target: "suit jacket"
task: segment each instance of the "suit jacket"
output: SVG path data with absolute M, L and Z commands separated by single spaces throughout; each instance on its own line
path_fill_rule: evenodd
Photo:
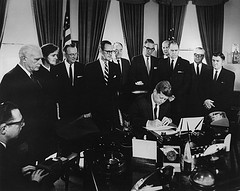
M 130 77 L 131 89 L 132 91 L 137 90 L 144 90 L 150 92 L 155 88 L 155 86 L 159 81 L 158 68 L 159 70 L 159 63 L 157 58 L 153 56 L 151 56 L 151 64 L 150 73 L 148 74 L 145 62 L 143 55 L 139 55 L 132 58 L 130 70 Z M 141 86 L 134 84 L 138 81 L 142 81 L 143 83 L 143 85 Z
M 122 71 L 120 73 L 120 92 L 124 92 L 128 91 L 129 81 L 129 77 L 130 63 L 127 59 L 121 58 L 122 67 Z
M 74 86 L 71 85 L 70 82 L 66 67 L 64 62 L 62 62 L 57 65 L 53 66 L 51 72 L 54 77 L 55 77 L 57 85 L 57 90 L 58 94 L 57 98 L 59 103 L 60 111 L 60 117 L 63 118 L 73 118 L 89 112 L 88 106 L 88 101 L 86 95 L 85 89 L 84 74 L 84 65 L 78 62 L 74 62 Z
M 213 67 L 210 71 L 209 69 L 208 75 L 206 79 L 205 99 L 203 100 L 210 99 L 214 101 L 214 103 L 215 107 L 210 110 L 209 112 L 214 111 L 224 111 L 227 113 L 229 112 L 233 95 L 234 86 L 235 76 L 234 72 L 231 71 L 224 68 L 223 67 L 216 81 L 213 80 Z
M 119 91 L 120 83 L 120 73 L 119 68 L 117 64 L 113 62 L 109 62 L 109 72 L 108 85 L 105 84 L 103 72 L 99 60 L 96 60 L 96 61 L 89 63 L 85 66 L 85 79 L 87 91 L 89 97 L 91 101 L 91 105 L 93 110 L 98 113 L 103 113 L 101 114 L 108 116 L 106 115 L 112 116 L 113 112 L 116 108 L 117 102 L 117 92 Z
M 153 111 L 151 99 L 151 95 L 147 94 L 149 95 L 143 95 L 138 97 L 132 105 L 130 109 L 130 116 L 132 124 L 135 129 L 138 129 L 145 126 L 148 120 L 152 120 L 154 119 L 153 115 Z M 163 117 L 171 117 L 170 110 L 170 105 L 169 101 L 167 101 L 161 105 L 160 106 L 159 114 L 158 119 L 161 120 L 162 120 Z
M 205 82 L 206 79 L 210 69 L 211 69 L 208 65 L 204 64 L 202 64 L 202 66 L 201 71 L 199 76 L 197 75 L 194 67 L 194 63 L 192 63 L 191 66 L 191 77 L 190 90 L 188 95 L 187 108 L 187 116 L 203 116 L 204 114 L 204 109 L 203 105 L 204 99 L 204 86 L 206 85 Z

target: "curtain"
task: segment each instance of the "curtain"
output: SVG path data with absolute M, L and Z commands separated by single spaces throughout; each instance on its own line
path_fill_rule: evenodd
M 7 4 L 8 0 L 0 0 L 0 48 L 1 46 L 3 37 L 5 25 L 6 18 L 7 12 Z
M 143 43 L 144 22 L 144 4 L 150 0 L 138 0 L 140 1 L 134 0 L 128 0 L 130 1 L 123 0 L 119 0 L 121 21 L 123 32 L 124 38 L 127 46 L 128 54 L 130 59 L 134 56 L 142 53 Z
M 206 52 L 205 55 L 206 61 L 208 65 L 212 65 L 211 58 L 212 53 L 218 51 L 222 52 L 223 38 L 224 13 L 224 4 L 227 0 L 215 0 L 205 1 L 193 0 L 193 2 L 196 6 L 197 16 L 199 27 L 201 40 L 204 48 Z
M 61 37 L 63 26 L 62 28 L 63 8 L 63 0 L 32 0 L 33 8 L 33 10 L 35 18 L 37 32 L 39 44 L 41 46 L 44 44 L 49 43 L 53 43 L 58 46 L 61 47 Z
M 175 39 L 180 45 L 182 35 L 183 25 L 186 11 L 186 7 L 188 3 L 188 0 L 156 0 L 159 4 L 159 45 L 161 45 L 164 40 L 169 39 Z
M 80 27 L 78 28 L 79 32 L 78 34 L 79 40 L 79 61 L 84 64 L 86 64 L 93 61 L 97 59 L 99 43 L 102 39 L 103 33 L 105 28 L 106 20 L 110 5 L 110 0 L 79 0 L 79 13 L 78 17 L 79 21 L 78 26 Z

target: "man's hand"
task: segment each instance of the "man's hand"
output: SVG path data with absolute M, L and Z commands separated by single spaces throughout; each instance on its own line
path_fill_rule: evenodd
M 162 121 L 162 125 L 164 126 L 168 126 L 171 122 L 172 124 L 172 119 L 167 117 L 163 117 Z
M 161 123 L 163 122 L 158 119 L 155 120 L 148 120 L 147 125 L 148 126 L 154 127 L 158 127 L 164 125 Z
M 35 171 L 33 171 L 33 173 L 31 175 L 31 180 L 33 181 L 40 182 L 43 178 L 49 174 L 50 173 L 45 173 L 43 169 L 39 169 Z
M 208 99 L 206 100 L 205 100 L 203 105 L 204 105 L 206 109 L 212 109 L 210 108 L 215 107 L 214 102 L 213 100 Z
M 26 166 L 22 168 L 22 172 L 24 176 L 31 174 L 32 172 L 36 170 L 36 167 L 31 165 L 27 165 L 29 166 Z

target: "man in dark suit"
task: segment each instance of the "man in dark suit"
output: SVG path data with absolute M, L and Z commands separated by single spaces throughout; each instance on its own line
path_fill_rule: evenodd
M 90 99 L 93 112 L 93 116 L 99 128 L 103 131 L 109 131 L 111 127 L 113 127 L 114 122 L 117 116 L 117 94 L 119 90 L 120 84 L 120 72 L 119 67 L 116 63 L 112 62 L 112 57 L 113 47 L 110 41 L 105 40 L 100 42 L 99 51 L 99 59 L 93 62 L 87 64 L 85 68 L 85 79 L 88 95 Z
M 26 125 L 21 134 L 23 140 L 28 143 L 29 155 L 32 160 L 40 160 L 45 158 L 49 154 L 49 150 L 51 147 L 48 143 L 49 138 L 45 138 L 48 134 L 47 124 L 48 112 L 46 112 L 47 104 L 46 106 L 45 97 L 41 85 L 38 80 L 34 77 L 33 72 L 38 71 L 42 63 L 42 52 L 39 46 L 32 45 L 26 45 L 20 48 L 19 55 L 20 60 L 19 64 L 9 72 L 5 74 L 1 82 L 0 87 L 0 101 L 10 101 L 18 105 L 25 118 Z
M 188 61 L 184 59 L 179 56 L 179 48 L 178 44 L 174 41 L 170 41 L 169 48 L 169 58 L 160 61 L 159 74 L 161 80 L 167 80 L 171 83 L 173 95 L 175 96 L 175 100 L 171 102 L 172 106 L 173 123 L 178 124 L 180 120 L 180 118 L 185 116 L 186 114 L 186 101 L 187 95 L 189 92 L 191 78 L 190 65 L 189 61 Z
M 149 94 L 143 95 L 138 97 L 132 105 L 130 109 L 130 113 L 131 123 L 133 127 L 135 134 L 141 134 L 141 129 L 142 127 L 151 126 L 156 127 L 164 125 L 168 125 L 172 123 L 170 107 L 169 97 L 171 97 L 171 86 L 169 82 L 167 81 L 160 81 L 156 86 L 152 93 L 153 94 Z
M 155 45 L 153 40 L 151 39 L 147 39 L 144 43 L 143 51 L 142 55 L 135 56 L 132 58 L 130 70 L 130 75 L 131 91 L 143 91 L 152 92 L 156 84 L 160 81 L 159 78 L 158 71 L 159 63 L 157 58 L 153 56 L 152 55 L 155 49 Z
M 41 186 L 39 183 L 47 174 L 44 174 L 44 170 L 37 170 L 35 166 L 29 165 L 22 168 L 16 165 L 19 164 L 15 162 L 16 153 L 13 155 L 9 155 L 8 143 L 13 140 L 17 138 L 25 124 L 23 117 L 20 111 L 17 106 L 10 102 L 5 102 L 0 104 L 0 190 L 5 191 L 12 190 L 10 191 L 29 190 L 40 190 Z M 29 180 L 23 176 L 30 173 Z
M 84 73 L 84 64 L 77 62 L 78 54 L 76 46 L 74 44 L 70 44 L 65 46 L 63 50 L 66 59 L 62 62 L 52 67 L 51 73 L 55 76 L 57 85 L 57 89 L 59 106 L 60 118 L 63 119 L 74 119 L 79 116 L 85 114 L 89 114 L 88 104 L 88 100 L 86 96 L 84 78 L 83 79 Z
M 199 47 L 197 47 L 194 51 L 194 61 L 191 65 L 191 84 L 190 91 L 188 95 L 187 107 L 187 111 L 186 115 L 191 117 L 204 116 L 204 108 L 203 104 L 204 100 L 204 92 L 205 80 L 207 77 L 208 72 L 210 69 L 210 67 L 202 62 L 203 61 L 205 52 L 203 48 Z
M 115 42 L 113 45 L 114 54 L 115 56 L 113 59 L 114 62 L 117 63 L 118 66 L 120 71 L 120 81 L 119 100 L 119 106 L 121 110 L 125 113 L 128 109 L 130 101 L 129 82 L 129 75 L 130 63 L 128 59 L 122 58 L 122 54 L 123 46 L 120 42 Z
M 162 48 L 161 46 L 162 50 L 162 54 L 163 53 L 161 57 L 160 55 L 160 59 L 163 59 L 168 58 L 169 54 L 169 40 L 166 40 L 162 42 Z
M 225 57 L 223 53 L 219 52 L 213 54 L 212 59 L 212 68 L 209 72 L 208 77 L 206 80 L 205 98 L 204 105 L 207 111 L 206 112 L 207 114 L 213 111 L 222 111 L 226 112 L 227 115 L 229 115 L 230 108 L 233 95 L 235 76 L 234 72 L 231 71 L 224 68 L 223 66 L 225 59 Z

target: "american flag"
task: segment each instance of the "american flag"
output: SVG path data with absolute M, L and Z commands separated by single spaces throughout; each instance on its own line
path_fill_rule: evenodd
M 67 0 L 66 9 L 65 17 L 64 22 L 63 38 L 63 47 L 68 44 L 71 44 L 71 37 L 70 22 L 70 2 L 71 1 Z

